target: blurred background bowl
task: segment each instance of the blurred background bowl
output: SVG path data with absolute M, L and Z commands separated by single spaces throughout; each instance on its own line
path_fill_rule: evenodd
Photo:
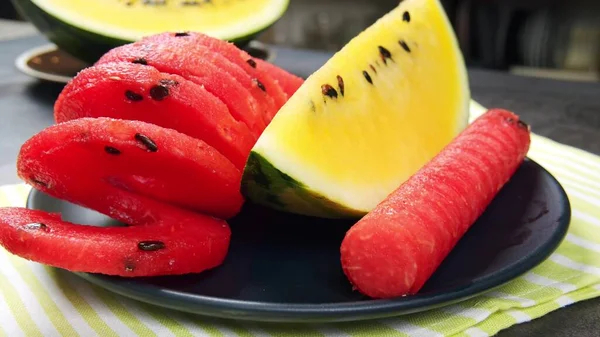
M 12 11 L 33 24 L 37 29 L 62 50 L 87 63 L 93 63 L 112 48 L 135 41 L 135 39 L 123 37 L 122 38 L 114 37 L 114 34 L 101 34 L 97 29 L 87 29 L 85 22 L 85 17 L 81 17 L 82 24 L 71 24 L 51 14 L 39 6 L 33 0 L 11 0 L 13 7 Z M 282 0 L 276 5 L 270 5 L 273 9 L 270 13 L 259 20 L 254 20 L 255 24 L 247 26 L 247 31 L 238 34 L 228 40 L 243 48 L 247 47 L 249 42 L 253 40 L 277 21 L 284 14 L 288 4 L 287 0 Z M 165 0 L 125 0 L 120 2 L 115 1 L 111 3 L 107 1 L 106 6 L 130 6 L 137 5 L 158 7 L 167 5 Z M 214 6 L 207 0 L 188 1 L 181 0 L 175 6 L 181 6 L 177 9 L 183 11 L 188 7 Z M 181 31 L 185 29 L 174 29 L 171 31 Z M 38 0 L 42 1 L 52 1 L 50 0 Z M 223 26 L 229 24 L 224 22 Z M 132 11 L 136 9 L 131 7 Z

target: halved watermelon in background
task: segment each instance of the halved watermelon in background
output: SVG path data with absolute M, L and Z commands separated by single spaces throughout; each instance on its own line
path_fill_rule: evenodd
M 220 39 L 234 42 L 239 45 L 243 45 L 270 26 L 282 16 L 288 7 L 289 0 L 254 0 L 234 1 L 222 0 L 200 1 L 162 1 L 158 0 L 148 1 L 133 0 L 125 1 L 116 0 L 102 1 L 78 0 L 13 0 L 17 9 L 53 42 L 72 55 L 90 63 L 94 62 L 102 55 L 114 47 L 138 40 L 142 37 L 166 31 L 199 31 Z

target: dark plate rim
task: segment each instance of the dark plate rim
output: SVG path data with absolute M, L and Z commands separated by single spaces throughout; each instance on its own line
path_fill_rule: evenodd
M 135 278 L 118 278 L 97 274 L 70 272 L 94 284 L 121 295 L 144 302 L 181 311 L 217 317 L 257 321 L 297 322 L 318 321 L 345 321 L 398 316 L 398 312 L 413 313 L 462 301 L 493 290 L 520 276 L 534 268 L 544 261 L 556 250 L 567 234 L 571 218 L 571 209 L 568 197 L 563 187 L 553 175 L 542 166 L 529 158 L 525 158 L 550 178 L 551 183 L 557 188 L 564 211 L 557 221 L 557 228 L 548 240 L 537 249 L 513 264 L 512 268 L 491 273 L 468 285 L 449 289 L 440 293 L 414 295 L 393 299 L 370 299 L 362 301 L 316 304 L 296 304 L 237 300 L 192 294 L 173 290 L 164 289 L 157 286 L 137 283 Z M 33 208 L 33 201 L 40 192 L 32 187 L 26 202 L 27 208 Z

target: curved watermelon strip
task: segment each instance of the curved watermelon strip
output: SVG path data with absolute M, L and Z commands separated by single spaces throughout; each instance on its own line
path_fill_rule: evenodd
M 209 92 L 221 100 L 228 108 L 234 118 L 245 123 L 257 139 L 266 126 L 263 120 L 262 115 L 275 108 L 270 97 L 266 97 L 262 92 L 252 95 L 248 89 L 251 85 L 249 76 L 240 68 L 223 57 L 200 45 L 182 44 L 183 40 L 174 38 L 166 42 L 159 43 L 155 41 L 141 41 L 112 49 L 97 61 L 96 65 L 116 62 L 137 63 L 152 67 L 163 73 L 178 75 L 192 82 L 202 86 Z M 227 73 L 231 76 L 223 76 Z
M 222 263 L 228 250 L 230 238 L 230 230 L 225 221 L 171 207 L 134 196 L 130 197 L 159 218 L 135 226 L 123 227 L 97 227 L 72 223 L 61 220 L 59 215 L 23 208 L 0 208 L 0 245 L 10 252 L 23 258 L 76 272 L 98 273 L 128 277 L 167 275 L 197 273 L 216 267 Z
M 203 142 L 175 131 L 144 122 L 104 118 L 81 118 L 48 127 L 25 142 L 19 154 L 17 164 L 18 173 L 21 178 L 41 190 L 56 197 L 93 209 L 124 222 L 130 222 L 145 214 L 148 207 L 137 204 L 135 196 L 142 196 L 180 207 L 227 219 L 238 213 L 244 201 L 239 189 L 242 174 L 234 165 L 216 150 Z M 133 195 L 125 199 L 115 198 L 118 191 L 127 191 Z M 131 212 L 138 212 L 140 207 L 144 211 L 137 215 Z M 124 219 L 121 213 L 128 214 Z
M 128 227 L 103 227 L 83 226 L 61 220 L 60 215 L 22 208 L 0 208 L 0 244 L 16 255 L 42 263 L 75 271 L 99 273 L 124 276 L 145 276 L 194 273 L 218 266 L 224 259 L 228 250 L 231 232 L 225 220 L 191 211 L 195 210 L 226 218 L 231 217 L 239 211 L 243 201 L 239 192 L 240 171 L 228 160 L 211 147 L 198 140 L 172 130 L 142 122 L 101 118 L 82 118 L 49 127 L 28 140 L 21 149 L 17 164 L 19 177 L 45 193 L 99 212 L 129 225 Z
M 216 149 L 230 160 L 240 169 L 244 167 L 248 155 L 256 139 L 245 124 L 234 119 L 225 104 L 202 87 L 179 76 L 162 73 L 151 67 L 138 64 L 120 62 L 103 64 L 84 69 L 64 88 L 55 104 L 55 120 L 59 123 L 83 117 L 107 117 L 142 121 L 175 130 L 203 141 Z

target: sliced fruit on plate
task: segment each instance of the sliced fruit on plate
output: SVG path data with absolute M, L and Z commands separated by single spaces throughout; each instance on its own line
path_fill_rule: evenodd
M 48 37 L 59 46 L 73 55 L 89 62 L 93 62 L 110 49 L 142 38 L 142 37 L 167 31 L 200 31 L 216 38 L 235 42 L 242 45 L 270 26 L 282 16 L 287 8 L 289 0 L 257 0 L 231 1 L 223 0 L 201 1 L 123 1 L 119 0 L 105 1 L 71 0 L 15 0 L 15 5 L 26 17 L 43 30 Z
M 434 158 L 395 190 L 348 231 L 341 246 L 341 260 L 344 271 L 350 281 L 360 292 L 375 298 L 390 298 L 417 293 L 434 272 L 460 239 L 480 216 L 525 159 L 530 143 L 530 129 L 515 113 L 495 108 L 485 113 L 470 125 Z
M 169 32 L 145 37 L 140 41 L 149 41 L 159 43 L 169 43 L 175 35 L 179 35 L 181 45 L 187 43 L 190 47 L 198 45 L 203 46 L 224 57 L 231 62 L 238 65 L 250 76 L 251 81 L 248 85 L 241 83 L 249 89 L 262 91 L 262 94 L 273 99 L 276 109 L 272 111 L 272 115 L 268 116 L 265 122 L 268 124 L 279 108 L 285 104 L 288 98 L 284 91 L 267 70 L 255 66 L 255 60 L 246 52 L 238 48 L 233 44 L 225 41 L 213 38 L 204 34 L 195 32 L 179 33 L 173 33 Z
M 10 252 L 23 258 L 76 272 L 88 272 L 128 277 L 166 275 L 197 273 L 219 266 L 224 260 L 228 250 L 231 232 L 225 221 L 176 208 L 125 192 L 120 191 L 112 195 L 113 206 L 128 215 L 134 213 L 131 207 L 121 207 L 120 197 L 129 204 L 147 212 L 147 216 L 138 218 L 144 222 L 129 222 L 132 226 L 99 227 L 76 224 L 61 220 L 60 215 L 22 208 L 0 208 L 0 245 Z
M 277 114 L 253 148 L 244 172 L 242 189 L 246 196 L 255 202 L 285 211 L 323 217 L 359 217 L 371 210 L 400 184 L 413 174 L 454 138 L 467 124 L 470 97 L 465 66 L 451 26 L 439 0 L 406 0 L 352 40 L 323 66 L 308 78 Z
M 200 45 L 191 44 L 178 37 L 169 35 L 170 38 L 159 41 L 141 41 L 115 48 L 100 58 L 96 65 L 115 62 L 128 62 L 146 65 L 156 68 L 159 72 L 178 75 L 204 87 L 209 92 L 220 99 L 228 108 L 234 118 L 243 122 L 252 130 L 256 138 L 261 134 L 266 125 L 264 116 L 270 114 L 277 109 L 271 97 L 258 88 L 245 71 L 222 56 Z
M 61 199 L 90 208 L 127 223 L 145 221 L 155 217 L 150 207 L 144 206 L 145 198 L 204 213 L 226 219 L 237 214 L 244 202 L 239 190 L 241 172 L 227 159 L 212 147 L 199 140 L 175 131 L 144 122 L 103 118 L 81 118 L 54 125 L 33 136 L 22 146 L 17 163 L 18 174 L 26 182 L 40 190 Z
M 108 63 L 84 69 L 64 88 L 55 104 L 55 119 L 58 123 L 84 117 L 107 117 L 142 121 L 178 131 L 201 140 L 218 150 L 239 168 L 243 168 L 250 150 L 254 144 L 256 139 L 245 124 L 234 119 L 225 104 L 202 87 L 179 76 L 162 73 L 153 68 L 139 64 L 121 62 L 119 63 Z

